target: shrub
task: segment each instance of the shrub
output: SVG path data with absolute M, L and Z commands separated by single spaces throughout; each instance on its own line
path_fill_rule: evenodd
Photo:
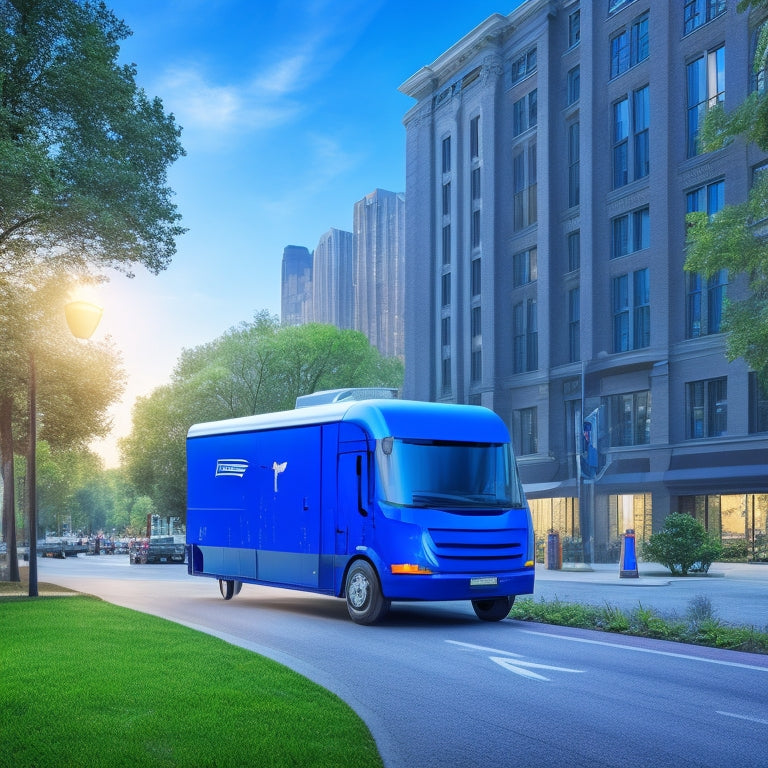
M 673 575 L 686 575 L 692 570 L 707 572 L 712 562 L 718 558 L 722 551 L 722 545 L 705 531 L 704 527 L 692 516 L 682 513 L 673 513 L 666 518 L 663 529 L 652 535 L 641 547 L 642 560 L 660 563 L 669 569 Z
M 720 557 L 721 560 L 730 561 L 746 561 L 749 555 L 749 551 L 748 542 L 744 539 L 736 539 L 723 544 L 723 551 Z

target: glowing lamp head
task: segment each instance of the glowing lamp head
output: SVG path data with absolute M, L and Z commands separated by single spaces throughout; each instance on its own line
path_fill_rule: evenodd
M 89 339 L 96 329 L 101 319 L 103 312 L 103 308 L 89 302 L 83 301 L 74 301 L 65 305 L 65 314 L 67 322 L 71 332 L 76 338 L 85 339 Z

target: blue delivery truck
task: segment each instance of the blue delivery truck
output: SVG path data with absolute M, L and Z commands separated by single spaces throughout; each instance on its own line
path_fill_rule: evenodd
M 187 529 L 188 573 L 217 579 L 222 596 L 230 600 L 246 582 L 344 597 L 350 617 L 359 624 L 373 624 L 385 616 L 392 600 L 469 600 L 480 620 L 497 621 L 507 617 L 516 595 L 534 592 L 534 540 L 531 516 L 524 497 L 506 425 L 493 411 L 482 407 L 386 399 L 377 399 L 309 406 L 289 411 L 193 425 L 187 436 L 188 492 Z

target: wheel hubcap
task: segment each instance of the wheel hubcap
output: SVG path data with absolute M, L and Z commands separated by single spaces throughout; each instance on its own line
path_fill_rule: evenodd
M 369 587 L 369 583 L 366 577 L 361 573 L 355 573 L 351 578 L 348 589 L 348 597 L 351 604 L 355 609 L 360 609 L 365 605 L 368 595 Z

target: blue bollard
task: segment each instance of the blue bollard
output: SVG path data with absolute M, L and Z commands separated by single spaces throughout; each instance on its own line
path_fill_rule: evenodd
M 622 537 L 620 564 L 620 578 L 639 578 L 635 541 L 635 531 L 629 528 Z

